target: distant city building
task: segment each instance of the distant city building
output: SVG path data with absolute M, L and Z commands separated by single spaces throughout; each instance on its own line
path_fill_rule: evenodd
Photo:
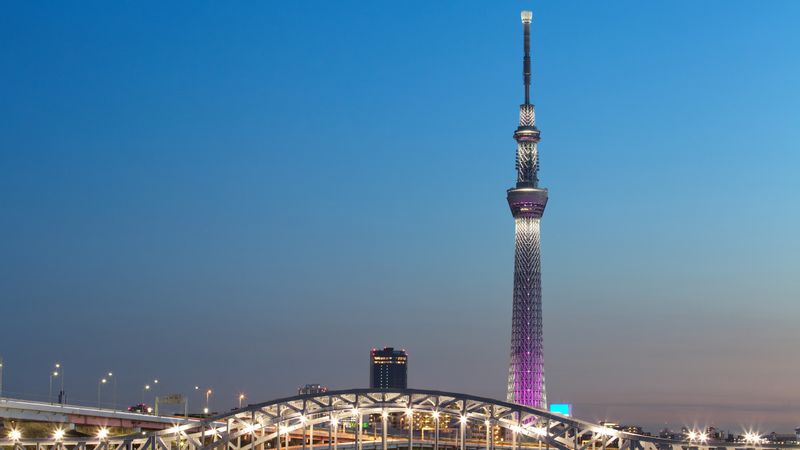
M 370 387 L 374 389 L 407 389 L 407 354 L 405 350 L 396 350 L 390 346 L 383 349 L 372 349 L 370 356 Z
M 630 433 L 638 434 L 643 435 L 650 435 L 650 433 L 645 433 L 642 426 L 636 425 L 624 425 L 619 427 L 622 429 L 620 430 Z
M 298 389 L 298 395 L 320 394 L 325 393 L 329 390 L 327 387 L 320 384 L 306 384 Z

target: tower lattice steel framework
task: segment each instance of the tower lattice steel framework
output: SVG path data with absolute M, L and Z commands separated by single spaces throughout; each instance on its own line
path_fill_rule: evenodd
M 507 198 L 515 223 L 515 256 L 511 345 L 507 398 L 510 402 L 540 408 L 546 408 L 545 382 L 543 360 L 541 286 L 540 223 L 548 198 L 547 190 L 538 186 L 538 144 L 540 140 L 540 131 L 536 128 L 534 106 L 530 102 L 530 25 L 533 14 L 529 11 L 523 11 L 521 15 L 524 33 L 524 48 L 523 75 L 526 101 L 520 107 L 520 117 L 519 126 L 513 135 L 517 145 L 516 159 L 517 177 L 516 187 L 507 190 Z

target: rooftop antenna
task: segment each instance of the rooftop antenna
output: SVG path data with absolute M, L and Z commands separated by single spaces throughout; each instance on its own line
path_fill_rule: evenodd
M 530 45 L 530 26 L 532 19 L 532 11 L 521 11 L 521 19 L 523 24 L 524 36 L 524 49 L 523 72 L 525 91 L 525 105 L 530 104 L 530 92 L 531 70 Z

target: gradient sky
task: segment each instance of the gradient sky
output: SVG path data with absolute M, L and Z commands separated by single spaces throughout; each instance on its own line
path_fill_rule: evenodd
M 504 193 L 515 182 L 513 133 L 522 96 L 520 9 L 533 8 L 533 96 L 542 133 L 540 176 L 551 195 L 542 228 L 545 355 L 549 400 L 572 402 L 579 417 L 648 424 L 746 426 L 787 431 L 800 424 L 800 303 L 800 155 L 800 30 L 800 3 L 791 1 L 439 2 L 18 2 L 4 2 L 0 22 L 0 352 L 6 363 L 4 390 L 10 395 L 41 398 L 47 394 L 49 366 L 61 360 L 72 401 L 95 402 L 97 380 L 107 369 L 117 372 L 121 400 L 136 403 L 143 383 L 158 376 L 163 392 L 189 392 L 195 384 L 214 387 L 213 409 L 232 407 L 240 389 L 255 403 L 291 393 L 302 383 L 320 382 L 336 389 L 368 386 L 368 350 L 374 346 L 405 347 L 410 353 L 409 385 L 504 398 L 509 346 L 513 263 L 513 224 Z

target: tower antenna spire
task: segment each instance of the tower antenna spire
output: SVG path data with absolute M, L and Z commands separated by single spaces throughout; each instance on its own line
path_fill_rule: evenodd
M 521 19 L 523 24 L 524 36 L 524 48 L 523 71 L 525 94 L 525 105 L 530 104 L 530 94 L 531 72 L 530 43 L 530 26 L 532 19 L 532 11 L 521 11 Z

